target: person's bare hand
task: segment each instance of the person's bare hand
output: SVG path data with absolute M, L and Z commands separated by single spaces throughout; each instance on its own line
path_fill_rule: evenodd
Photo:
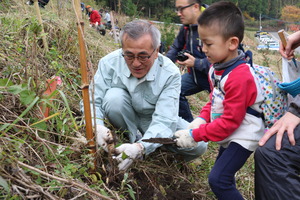
M 280 41 L 280 46 L 279 51 L 282 56 L 288 59 L 290 59 L 294 57 L 294 49 L 300 46 L 300 31 L 298 31 L 292 34 L 287 37 L 287 45 L 284 47 Z
M 287 112 L 284 116 L 275 123 L 264 135 L 260 140 L 259 143 L 260 146 L 262 146 L 266 143 L 269 138 L 275 134 L 277 134 L 276 136 L 276 140 L 275 147 L 276 145 L 276 150 L 280 150 L 281 148 L 282 137 L 286 131 L 291 145 L 295 145 L 294 130 L 296 126 L 300 123 L 300 118 L 293 114 L 289 112 Z
M 291 60 L 294 56 L 294 50 L 290 50 L 288 54 L 286 53 L 286 49 L 287 48 L 283 47 L 283 45 L 281 41 L 280 44 L 279 51 L 280 53 L 283 57 L 289 59 L 287 60 Z

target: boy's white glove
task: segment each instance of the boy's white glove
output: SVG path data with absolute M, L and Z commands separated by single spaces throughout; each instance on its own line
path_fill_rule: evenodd
M 110 130 L 104 126 L 102 125 L 97 125 L 97 129 L 96 133 L 97 135 L 97 142 L 99 146 L 103 148 L 107 153 L 108 151 L 108 144 L 114 143 L 113 142 L 113 136 L 111 132 L 111 130 Z
M 176 132 L 175 131 L 176 142 L 177 146 L 184 148 L 189 148 L 196 147 L 198 145 L 196 141 L 194 139 L 190 134 L 190 130 L 193 130 L 191 129 L 188 129 L 184 130 L 180 130 Z
M 203 119 L 199 117 L 198 117 L 192 121 L 189 125 L 188 128 L 191 129 L 195 129 L 199 128 L 201 124 L 206 124 L 206 121 Z
M 144 150 L 144 146 L 140 143 L 134 143 L 130 144 L 128 143 L 124 143 L 115 149 L 115 153 L 118 155 L 115 159 L 119 162 L 118 167 L 119 170 L 127 170 L 130 165 L 132 164 L 134 159 L 138 159 L 142 158 Z

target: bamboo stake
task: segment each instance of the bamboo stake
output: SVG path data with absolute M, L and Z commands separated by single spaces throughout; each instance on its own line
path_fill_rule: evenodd
M 286 38 L 284 34 L 284 30 L 282 30 L 284 29 L 280 30 L 279 29 L 278 34 L 282 43 L 283 47 L 286 47 L 287 43 Z M 298 67 L 297 64 L 296 59 L 295 61 L 295 57 L 293 57 L 292 60 L 296 68 Z
M 280 30 L 279 29 L 278 34 L 282 43 L 284 47 L 287 45 L 286 39 L 284 34 L 284 30 L 282 30 L 284 29 Z
M 57 4 L 58 16 L 60 19 L 61 15 L 61 6 L 62 4 L 60 0 L 57 0 Z
M 111 20 L 112 30 L 113 32 L 115 43 L 118 43 L 118 39 L 116 35 L 116 31 L 114 21 L 114 16 L 112 11 L 110 12 Z
M 91 111 L 90 107 L 89 88 L 89 84 L 87 70 L 87 65 L 86 50 L 85 43 L 83 35 L 84 26 L 84 22 L 82 20 L 82 15 L 80 5 L 80 1 L 78 0 L 73 0 L 76 15 L 77 19 L 77 26 L 79 42 L 80 52 L 80 63 L 81 69 L 82 87 L 81 85 L 82 90 L 84 109 L 85 122 L 86 130 L 86 137 L 88 141 L 87 147 L 89 148 L 91 154 L 95 157 L 96 149 L 93 130 L 92 125 Z M 96 157 L 94 160 L 94 168 L 91 170 L 96 170 Z
M 51 8 L 53 13 L 55 13 L 54 4 L 53 6 L 53 1 L 52 0 L 50 1 L 51 5 Z
M 38 4 L 38 0 L 34 0 L 34 5 L 38 19 L 38 21 L 42 28 L 41 32 L 42 34 L 42 39 L 44 47 L 44 49 L 47 53 L 48 51 L 48 45 L 46 37 L 44 30 L 42 19 L 40 12 L 39 6 Z
M 121 0 L 118 0 L 118 14 L 121 14 Z

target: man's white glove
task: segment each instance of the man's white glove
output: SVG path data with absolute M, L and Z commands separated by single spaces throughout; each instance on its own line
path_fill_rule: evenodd
M 104 126 L 102 125 L 97 125 L 97 132 L 96 130 L 97 138 L 97 142 L 99 146 L 103 148 L 107 153 L 108 151 L 108 144 L 112 143 L 113 141 L 113 136 L 111 132 L 111 130 L 110 130 Z
M 203 119 L 199 117 L 198 117 L 195 119 L 189 124 L 188 129 L 195 129 L 199 128 L 201 124 L 206 124 L 206 121 Z
M 184 148 L 189 148 L 196 147 L 197 145 L 197 143 L 191 135 L 190 131 L 193 129 L 188 129 L 186 130 L 180 130 L 176 132 L 175 131 L 176 142 L 177 146 Z
M 140 143 L 136 143 L 128 144 L 130 143 L 126 143 L 121 145 L 115 149 L 115 153 L 118 155 L 115 159 L 119 162 L 118 167 L 119 170 L 127 170 L 130 165 L 132 164 L 134 159 L 138 159 L 142 158 L 144 149 L 144 146 Z

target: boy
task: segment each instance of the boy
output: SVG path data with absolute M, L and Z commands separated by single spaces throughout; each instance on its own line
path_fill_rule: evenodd
M 241 11 L 232 2 L 219 2 L 212 5 L 204 11 L 198 20 L 198 32 L 203 44 L 202 49 L 212 66 L 209 72 L 209 79 L 212 90 L 210 96 L 210 100 L 201 111 L 199 117 L 194 120 L 189 126 L 190 129 L 177 131 L 175 135 L 177 138 L 177 145 L 181 147 L 191 147 L 197 144 L 196 141 L 214 141 L 220 144 L 219 154 L 209 176 L 209 183 L 212 190 L 218 199 L 244 199 L 235 186 L 235 174 L 244 164 L 253 151 L 257 148 L 259 139 L 261 138 L 264 132 L 264 123 L 262 118 L 247 113 L 250 107 L 255 110 L 261 113 L 261 109 L 259 107 L 263 100 L 262 94 L 251 67 L 243 62 L 245 55 L 238 47 L 243 39 L 244 29 L 244 24 Z M 227 68 L 235 64 L 238 65 L 224 76 L 220 82 L 218 82 Z

